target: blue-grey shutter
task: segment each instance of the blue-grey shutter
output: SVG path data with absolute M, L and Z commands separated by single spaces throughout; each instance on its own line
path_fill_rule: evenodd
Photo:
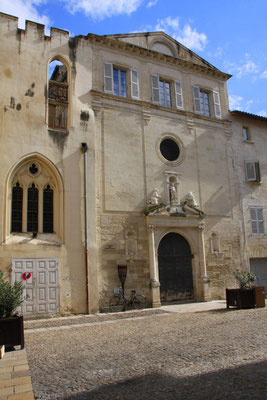
M 131 82 L 131 97 L 134 99 L 139 99 L 139 84 L 138 71 L 134 69 L 132 69 L 130 70 Z
M 104 89 L 105 93 L 108 93 L 113 94 L 113 67 L 112 63 L 105 63 L 104 66 Z
M 219 93 L 217 91 L 213 91 L 214 106 L 215 116 L 217 118 L 221 118 L 221 113 L 220 98 Z
M 175 81 L 175 91 L 176 103 L 176 107 L 179 109 L 183 109 L 183 100 L 182 89 L 182 85 L 180 81 Z
M 158 104 L 160 104 L 160 98 L 159 81 L 159 76 L 157 75 L 151 75 L 152 93 L 152 99 L 153 103 Z
M 195 113 L 196 113 L 200 114 L 201 112 L 200 99 L 200 92 L 199 87 L 195 86 L 192 87 L 193 93 L 194 105 L 194 109 Z

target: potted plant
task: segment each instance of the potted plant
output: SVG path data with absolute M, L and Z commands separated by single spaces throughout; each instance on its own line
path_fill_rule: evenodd
M 24 300 L 23 293 L 23 282 L 16 282 L 12 285 L 11 285 L 3 279 L 3 273 L 4 272 L 0 271 L 0 346 L 3 345 L 7 347 L 12 347 L 16 345 L 20 345 L 22 350 L 24 347 L 24 338 L 23 315 L 19 316 L 16 312 L 17 307 L 21 305 Z
M 233 274 L 239 286 L 239 289 L 226 289 L 226 296 L 227 308 L 234 306 L 238 308 L 251 308 L 255 307 L 255 290 L 252 286 L 252 284 L 256 279 L 256 275 L 248 271 L 243 271 L 236 269 Z

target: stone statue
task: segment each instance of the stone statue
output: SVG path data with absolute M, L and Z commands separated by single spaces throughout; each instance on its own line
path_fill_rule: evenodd
M 178 199 L 177 194 L 177 190 L 175 186 L 174 182 L 171 182 L 169 187 L 170 199 L 170 204 L 177 204 Z
M 188 214 L 194 214 L 198 215 L 202 217 L 205 215 L 199 208 L 199 205 L 198 205 L 192 192 L 188 192 L 186 196 L 185 195 L 181 201 L 182 210 Z
M 159 200 L 161 197 L 159 194 L 159 190 L 156 188 L 155 188 L 152 193 L 151 200 L 150 198 L 149 204 L 152 205 L 157 205 L 159 204 Z

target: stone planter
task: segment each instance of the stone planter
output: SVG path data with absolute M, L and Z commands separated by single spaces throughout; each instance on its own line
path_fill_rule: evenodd
M 20 345 L 22 350 L 24 347 L 24 331 L 23 316 L 17 316 L 13 317 L 0 319 L 0 345 L 5 345 L 6 347 L 10 347 L 18 345 Z
M 254 289 L 226 289 L 226 301 L 227 307 L 229 310 L 230 306 L 236 307 L 240 309 L 250 308 L 254 308 L 256 304 L 255 291 Z

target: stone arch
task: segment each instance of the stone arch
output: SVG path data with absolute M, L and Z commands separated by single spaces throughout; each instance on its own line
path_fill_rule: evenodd
M 173 57 L 177 57 L 177 53 L 175 47 L 167 40 L 163 38 L 158 39 L 158 37 L 151 42 L 149 47 L 150 49 L 151 50 L 159 52 Z
M 53 232 L 45 232 L 56 235 L 62 242 L 63 238 L 63 181 L 60 173 L 57 167 L 47 158 L 39 153 L 35 152 L 23 157 L 19 160 L 9 169 L 6 180 L 5 222 L 5 239 L 11 234 L 16 234 L 16 232 L 12 233 L 12 188 L 18 181 L 23 188 L 22 215 L 22 226 L 20 234 L 29 233 L 26 228 L 27 224 L 27 203 L 28 199 L 26 191 L 33 182 L 40 192 L 40 197 L 38 193 L 38 233 L 43 234 L 44 219 L 43 219 L 45 214 L 43 200 L 44 200 L 43 191 L 49 185 L 53 191 L 53 197 L 51 206 L 53 217 L 52 224 L 53 228 Z M 30 169 L 33 164 L 36 166 L 36 171 L 31 172 Z
M 194 297 L 193 269 L 192 264 L 192 250 L 189 243 L 184 236 L 172 230 L 163 236 L 158 245 L 158 264 L 161 301 L 175 301 L 193 299 Z
M 62 130 L 67 131 L 70 125 L 70 76 L 71 70 L 69 61 L 60 55 L 56 54 L 49 59 L 47 65 L 47 103 L 46 122 L 49 129 Z M 50 77 L 50 66 L 53 62 L 57 62 L 63 65 L 56 64 Z

